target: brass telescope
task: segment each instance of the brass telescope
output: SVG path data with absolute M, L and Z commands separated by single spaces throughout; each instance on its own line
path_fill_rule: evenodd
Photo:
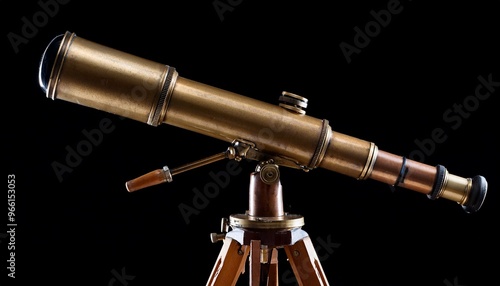
M 181 77 L 174 67 L 148 60 L 86 40 L 69 31 L 55 37 L 48 45 L 42 57 L 39 69 L 40 85 L 48 98 L 68 101 L 156 126 L 164 123 L 229 142 L 233 144 L 227 151 L 190 166 L 172 170 L 165 167 L 126 183 L 128 190 L 133 191 L 153 184 L 171 181 L 171 176 L 190 168 L 224 158 L 236 159 L 244 157 L 261 161 L 271 160 L 279 165 L 310 171 L 316 168 L 323 168 L 361 180 L 370 179 L 422 193 L 432 199 L 444 198 L 459 203 L 467 213 L 474 213 L 482 207 L 487 191 L 487 180 L 479 174 L 469 179 L 452 174 L 442 165 L 432 166 L 380 150 L 374 143 L 333 131 L 327 119 L 319 119 L 306 115 L 307 99 L 293 93 L 283 92 L 279 104 L 271 104 Z

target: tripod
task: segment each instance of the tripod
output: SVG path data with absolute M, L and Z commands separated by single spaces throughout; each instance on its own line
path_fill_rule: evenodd
M 249 286 L 278 286 L 278 249 L 284 249 L 298 283 L 302 286 L 324 286 L 329 285 L 310 238 L 306 232 L 300 228 L 304 225 L 303 216 L 285 213 L 283 209 L 283 202 L 282 187 L 280 182 L 278 165 L 266 162 L 259 165 L 256 170 L 250 174 L 249 199 L 249 209 L 243 214 L 235 214 L 226 219 L 222 219 L 221 234 L 211 233 L 212 242 L 222 241 L 223 244 L 206 286 L 220 286 L 235 285 L 239 277 L 245 270 L 245 264 L 248 258 L 249 264 Z
M 277 159 L 281 165 L 295 167 L 290 162 L 278 157 L 272 159 L 260 160 L 255 171 L 250 174 L 249 199 L 249 209 L 243 214 L 233 214 L 227 219 L 222 219 L 221 233 L 211 233 L 212 242 L 222 241 L 223 244 L 206 286 L 234 286 L 245 269 L 245 263 L 249 259 L 249 286 L 278 286 L 278 249 L 284 249 L 299 286 L 329 286 L 309 235 L 301 227 L 305 224 L 302 215 L 290 214 L 283 211 L 283 196 Z M 174 169 L 165 166 L 161 169 L 154 170 L 126 183 L 127 191 L 132 192 L 154 185 L 172 181 L 172 176 L 226 158 L 239 161 L 243 158 L 260 159 L 264 157 L 250 141 L 236 140 L 226 151 Z

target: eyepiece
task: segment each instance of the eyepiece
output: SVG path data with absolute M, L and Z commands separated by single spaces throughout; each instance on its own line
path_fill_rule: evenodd
M 486 179 L 482 176 L 478 175 L 472 178 L 465 178 L 450 174 L 444 166 L 438 165 L 436 168 L 436 176 L 432 191 L 427 195 L 430 199 L 434 200 L 441 197 L 454 201 L 460 204 L 465 212 L 470 213 L 476 212 L 481 208 L 486 196 L 488 185 Z
M 468 213 L 472 213 L 478 211 L 482 206 L 486 196 L 487 192 L 488 185 L 486 179 L 482 176 L 478 175 L 472 178 L 472 184 L 470 192 L 467 201 L 461 207 Z

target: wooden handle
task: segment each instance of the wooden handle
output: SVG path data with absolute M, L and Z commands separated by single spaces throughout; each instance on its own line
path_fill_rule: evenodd
M 158 169 L 153 171 L 152 171 L 141 176 L 135 179 L 126 182 L 126 187 L 128 192 L 134 192 L 141 189 L 155 185 L 157 185 L 168 181 L 168 178 L 166 172 L 162 169 Z

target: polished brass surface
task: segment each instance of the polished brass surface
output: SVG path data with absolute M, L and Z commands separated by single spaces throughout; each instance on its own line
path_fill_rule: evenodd
M 372 173 L 374 166 L 376 160 L 378 155 L 378 147 L 373 143 L 371 143 L 369 153 L 366 162 L 365 166 L 364 166 L 360 175 L 358 179 L 366 179 L 370 177 Z
M 307 168 L 312 169 L 316 168 L 322 161 L 325 155 L 330 143 L 332 135 L 332 131 L 329 125 L 329 121 L 325 119 L 324 119 L 322 124 L 322 128 L 318 142 L 316 149 Z
M 371 142 L 350 136 L 337 132 L 333 132 L 331 138 L 328 148 L 319 166 L 323 168 L 337 172 L 351 177 L 358 178 L 361 176 L 365 167 L 370 154 L 370 151 L 372 146 Z
M 456 202 L 460 204 L 464 204 L 470 192 L 472 181 L 470 178 L 464 178 L 451 174 L 446 171 L 445 180 L 443 187 L 439 195 L 439 197 L 445 198 Z
M 174 68 L 144 59 L 88 41 L 72 33 L 66 32 L 50 80 L 47 96 L 72 102 L 154 125 L 156 118 L 163 123 L 175 126 L 229 142 L 240 139 L 254 143 L 257 150 L 269 154 L 278 154 L 284 158 L 291 158 L 300 165 L 312 169 L 319 166 L 358 178 L 363 171 L 370 153 L 371 142 L 365 141 L 338 133 L 333 133 L 327 121 L 291 112 L 276 105 L 264 102 L 181 77 Z M 305 98 L 289 93 L 285 94 L 306 102 Z
M 307 106 L 308 101 L 307 98 L 285 91 L 283 91 L 281 96 L 279 98 L 279 102 L 280 100 L 279 106 L 288 110 L 295 113 L 300 114 L 302 115 L 306 113 L 305 109 Z
M 74 33 L 66 32 L 59 47 L 52 69 L 46 92 L 48 98 L 64 100 L 143 122 L 155 126 L 163 123 L 195 132 L 228 142 L 248 142 L 244 155 L 249 159 L 262 161 L 273 159 L 275 164 L 298 168 L 308 171 L 319 167 L 358 179 L 372 179 L 427 194 L 432 193 L 437 173 L 436 166 L 431 166 L 382 151 L 372 142 L 331 130 L 328 120 L 315 118 L 303 113 L 308 99 L 285 91 L 280 104 L 271 104 L 179 76 L 175 68 L 132 55 L 77 37 Z M 470 179 L 448 174 L 447 183 L 440 192 L 440 196 L 463 204 L 471 191 Z M 282 108 L 284 104 L 298 109 L 291 113 L 289 108 Z M 234 154 L 234 160 L 242 160 L 240 154 Z M 485 182 L 481 193 L 483 197 L 487 186 Z M 237 153 L 244 150 L 235 145 Z
M 157 113 L 161 115 L 162 111 L 157 110 L 162 95 L 166 96 L 170 92 L 165 90 L 165 86 L 171 89 L 172 79 L 177 77 L 177 73 L 174 68 L 109 48 L 81 38 L 72 33 L 67 32 L 64 36 L 56 61 L 54 68 L 51 73 L 47 94 L 49 98 L 63 100 L 105 111 L 114 114 L 119 115 L 156 126 L 159 122 L 152 122 Z M 164 98 L 165 105 L 168 100 Z
M 257 149 L 266 153 L 277 154 L 293 158 L 303 165 L 307 166 L 314 155 L 323 126 L 322 120 L 308 116 L 292 113 L 276 105 L 264 102 L 184 78 L 179 76 L 169 105 L 164 123 L 186 129 L 222 140 L 230 142 L 240 138 L 255 143 Z
M 278 181 L 280 176 L 280 171 L 279 173 L 278 165 L 274 164 L 266 164 L 261 167 L 259 172 L 260 176 L 260 178 L 264 183 L 268 184 L 272 184 Z
M 294 214 L 286 214 L 281 217 L 254 217 L 244 214 L 234 214 L 229 217 L 230 226 L 235 228 L 252 229 L 278 229 L 287 230 L 302 227 L 304 224 L 304 220 L 303 216 Z

